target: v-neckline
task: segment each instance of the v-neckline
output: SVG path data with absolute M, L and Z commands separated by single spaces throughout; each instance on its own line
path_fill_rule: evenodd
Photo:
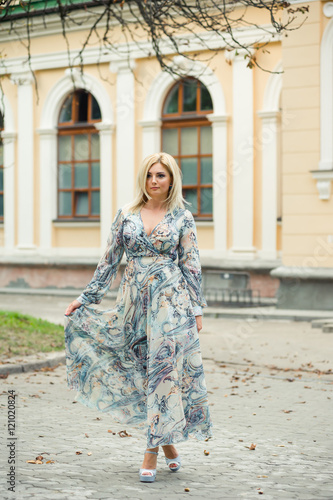
M 155 225 L 149 235 L 148 234 L 145 228 L 142 217 L 141 212 L 141 208 L 139 211 L 139 217 L 144 231 L 148 239 L 149 238 L 150 238 L 153 233 L 157 227 L 161 224 L 169 212 L 171 210 L 167 210 L 167 211 L 164 215 L 162 219 Z

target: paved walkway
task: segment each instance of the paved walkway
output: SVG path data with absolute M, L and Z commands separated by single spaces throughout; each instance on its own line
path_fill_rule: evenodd
M 65 367 L 14 375 L 0 381 L 2 393 L 0 419 L 1 429 L 0 478 L 1 498 L 36 499 L 124 499 L 172 500 L 176 498 L 253 499 L 261 495 L 267 499 L 333 500 L 332 456 L 333 442 L 331 427 L 333 412 L 333 334 L 325 334 L 304 322 L 205 318 L 200 338 L 214 426 L 214 438 L 206 443 L 192 440 L 176 445 L 185 463 L 175 475 L 167 470 L 162 451 L 158 459 L 157 478 L 154 484 L 139 483 L 138 473 L 145 447 L 145 437 L 136 429 L 115 424 L 108 416 L 73 402 L 76 393 L 67 389 Z M 40 316 L 55 320 L 61 315 L 69 300 L 68 299 L 40 300 Z M 16 440 L 8 439 L 7 416 L 8 393 L 11 389 L 16 393 Z M 7 491 L 6 477 L 10 466 L 7 461 L 11 449 L 5 445 L 15 440 L 16 455 L 16 494 Z M 18 298 L 13 303 L 13 309 L 25 311 L 25 301 Z M 40 455 L 44 457 L 43 464 L 26 463 Z M 130 436 L 121 437 L 118 433 L 125 430 Z

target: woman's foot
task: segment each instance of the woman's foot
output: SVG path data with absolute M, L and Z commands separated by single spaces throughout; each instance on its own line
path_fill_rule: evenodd
M 162 447 L 165 454 L 166 462 L 169 468 L 172 472 L 174 472 L 178 471 L 181 465 L 181 459 L 176 449 L 173 445 L 167 445 Z
M 157 456 L 156 454 L 148 453 L 144 453 L 144 458 L 141 467 L 143 469 L 156 469 L 157 463 Z M 156 448 L 147 449 L 150 451 L 158 452 L 159 448 L 160 447 L 156 447 Z M 144 475 L 152 475 L 146 472 L 141 473 Z

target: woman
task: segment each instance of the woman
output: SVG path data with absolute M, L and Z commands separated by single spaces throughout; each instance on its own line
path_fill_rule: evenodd
M 138 193 L 133 203 L 118 210 L 112 225 L 105 252 L 101 258 L 91 281 L 80 296 L 69 305 L 65 313 L 65 326 L 67 381 L 69 388 L 77 390 L 76 400 L 88 406 L 109 414 L 115 421 L 138 427 L 148 427 L 147 448 L 139 474 L 141 481 L 151 482 L 155 480 L 158 449 L 162 446 L 169 469 L 176 472 L 182 463 L 174 444 L 192 436 L 203 440 L 212 436 L 210 415 L 198 334 L 202 327 L 202 307 L 206 306 L 201 289 L 201 272 L 194 220 L 190 211 L 184 208 L 180 170 L 173 157 L 165 153 L 149 155 L 142 163 L 137 180 Z M 127 263 L 120 285 L 115 307 L 104 311 L 97 310 L 88 305 L 100 303 L 117 273 L 124 251 L 127 257 Z M 178 266 L 174 262 L 178 255 Z

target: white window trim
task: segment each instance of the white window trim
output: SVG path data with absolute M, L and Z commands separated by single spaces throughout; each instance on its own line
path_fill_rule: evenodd
M 37 131 L 40 136 L 40 249 L 41 253 L 49 253 L 52 249 L 52 227 L 55 227 L 53 220 L 57 218 L 57 126 L 60 109 L 67 95 L 73 91 L 73 84 L 70 72 L 66 69 L 65 74 L 52 88 L 48 94 L 43 107 L 40 127 Z M 95 125 L 99 132 L 100 137 L 101 199 L 101 210 L 100 221 L 101 233 L 100 240 L 101 248 L 104 248 L 107 236 L 112 223 L 112 144 L 111 135 L 113 131 L 113 112 L 109 95 L 101 83 L 93 76 L 85 73 L 81 76 L 80 71 L 74 70 L 73 75 L 77 87 L 85 89 L 95 97 L 99 105 L 103 120 Z
M 4 169 L 4 221 L 2 226 L 4 231 L 4 254 L 10 254 L 13 252 L 15 243 L 15 168 L 16 164 L 15 151 L 15 144 L 17 135 L 15 129 L 14 115 L 9 101 L 6 96 L 1 94 L 0 97 L 0 111 L 4 117 L 4 129 L 1 134 L 3 141 L 3 147 L 4 161 L 3 165 Z
M 333 85 L 333 19 L 331 19 L 326 28 L 322 37 L 321 45 L 320 64 L 320 159 L 318 169 L 311 171 L 312 176 L 318 182 L 316 183 L 320 199 L 325 200 L 329 200 L 331 195 L 331 184 L 333 176 L 333 143 L 332 139 L 333 135 L 333 95 L 332 91 Z M 333 18 L 333 2 L 328 2 L 323 5 L 323 12 L 326 17 Z
M 224 93 L 220 82 L 212 70 L 204 64 L 198 61 L 194 63 L 181 56 L 175 56 L 174 63 L 184 76 L 192 76 L 201 81 L 207 88 L 212 98 L 214 113 L 206 116 L 212 123 L 213 151 L 213 205 L 214 229 L 214 249 L 222 257 L 227 252 L 227 120 L 226 107 Z M 161 146 L 160 136 L 161 122 L 160 118 L 164 99 L 175 82 L 174 78 L 166 72 L 159 72 L 150 87 L 146 98 L 144 107 L 143 120 L 139 122 L 142 128 L 142 139 L 143 157 L 160 150 Z
M 280 61 L 274 69 L 268 80 L 265 90 L 262 110 L 257 113 L 262 122 L 261 142 L 262 146 L 262 248 L 258 253 L 262 259 L 274 259 L 278 258 L 277 247 L 277 237 L 276 232 L 277 224 L 277 204 L 278 184 L 277 180 L 278 170 L 278 122 L 280 113 L 279 108 L 279 102 L 282 89 L 282 62 Z

